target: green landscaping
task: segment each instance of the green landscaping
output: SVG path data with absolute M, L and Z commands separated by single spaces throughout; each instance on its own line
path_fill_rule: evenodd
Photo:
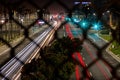
M 112 45 L 110 49 L 112 52 L 119 56 L 120 56 L 120 44 L 118 44 L 115 40 L 112 44 Z M 113 47 L 112 48 L 112 46 L 113 46 Z
M 99 36 L 108 41 L 110 41 L 112 39 L 110 35 L 100 34 Z
M 115 54 L 119 56 L 120 56 L 120 44 L 118 42 L 114 41 L 113 41 L 109 50 L 110 50 Z M 109 35 L 100 34 L 99 36 L 108 41 L 109 41 L 113 38 Z
M 78 64 L 74 61 L 73 60 L 71 56 L 74 52 L 79 51 L 83 48 L 81 46 L 82 42 L 77 38 L 75 38 L 71 40 L 71 39 L 67 37 L 63 37 L 65 38 L 55 40 L 50 46 L 45 47 L 45 48 L 40 50 L 40 55 L 41 57 L 37 59 L 32 60 L 31 63 L 29 63 L 23 66 L 21 73 L 22 73 L 21 78 L 21 80 L 69 80 L 71 75 L 72 75 L 75 70 L 75 65 Z

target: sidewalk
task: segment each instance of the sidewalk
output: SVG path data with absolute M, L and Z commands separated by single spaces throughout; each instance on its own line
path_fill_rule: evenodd
M 111 51 L 108 49 L 110 48 L 112 44 L 111 44 L 107 47 L 106 52 L 107 52 L 117 61 L 120 63 L 120 57 L 119 57 L 116 55 Z M 100 38 L 107 43 L 108 43 L 108 41 L 99 36 L 98 37 Z

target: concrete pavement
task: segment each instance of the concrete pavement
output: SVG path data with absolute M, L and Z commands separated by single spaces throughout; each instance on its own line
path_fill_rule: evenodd
M 112 44 L 111 44 L 107 47 L 106 52 L 107 52 L 117 61 L 120 63 L 120 57 L 116 55 L 111 51 L 109 50 Z M 108 43 L 108 41 L 99 36 L 97 37 L 101 38 L 104 42 Z
M 118 64 L 120 64 L 119 62 L 120 61 L 119 58 L 118 59 L 116 57 L 114 57 L 114 54 L 111 54 L 110 51 L 107 51 L 108 48 L 100 54 L 102 54 L 103 57 L 107 62 L 110 63 L 113 67 L 116 67 Z M 97 36 L 95 36 L 95 39 L 98 39 L 93 42 L 99 46 L 102 47 L 104 44 L 108 43 L 101 39 L 100 39 L 100 37 Z M 106 73 L 108 71 L 108 69 L 106 69 Z M 73 25 L 74 26 L 72 30 L 74 29 L 75 26 Z M 95 52 L 92 52 L 92 53 L 95 53 Z M 94 39 L 94 37 L 92 37 Z M 87 57 L 89 56 L 87 55 Z M 81 33 L 78 33 L 81 34 Z M 78 30 L 76 29 L 78 31 Z M 89 59 L 90 60 L 90 58 Z M 80 31 L 79 31 L 80 32 Z M 99 45 L 100 44 L 100 45 Z M 103 45 L 102 44 L 103 44 Z M 90 48 L 90 47 L 89 48 Z M 112 56 L 113 56 L 113 57 Z M 117 60 L 116 59 L 117 59 Z M 94 70 L 94 69 L 93 69 Z

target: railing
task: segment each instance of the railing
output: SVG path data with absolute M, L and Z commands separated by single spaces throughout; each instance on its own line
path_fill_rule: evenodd
M 45 24 L 49 25 L 47 26 L 51 26 L 51 24 L 49 22 L 51 21 L 50 16 L 52 15 L 51 12 L 54 14 L 55 13 L 62 13 L 58 15 L 67 16 L 73 22 L 74 22 L 73 17 L 77 15 L 79 15 L 78 17 L 80 18 L 85 17 L 85 19 L 89 19 L 90 24 L 88 29 L 86 29 L 77 23 L 74 23 L 77 27 L 80 27 L 83 33 L 82 35 L 83 37 L 83 41 L 87 40 L 90 41 L 97 50 L 97 57 L 96 61 L 93 62 L 88 65 L 88 69 L 101 59 L 105 64 L 109 66 L 111 70 L 112 78 L 110 79 L 120 79 L 119 71 L 120 69 L 120 64 L 114 65 L 112 65 L 109 61 L 104 58 L 103 51 L 104 50 L 113 42 L 116 41 L 119 45 L 120 41 L 120 17 L 120 13 L 117 9 L 116 7 L 119 6 L 119 0 L 105 0 L 107 1 L 103 4 L 102 1 L 103 0 L 97 2 L 97 0 L 96 1 L 94 0 L 89 4 L 89 9 L 88 6 L 84 8 L 82 2 L 78 4 L 74 5 L 74 0 L 64 0 L 66 1 L 60 0 L 51 0 L 47 1 L 35 0 L 8 0 L 0 0 L 0 8 L 1 6 L 0 13 L 0 33 L 1 33 L 5 32 L 4 36 L 0 34 L 0 45 L 6 45 L 10 50 L 10 51 L 7 55 L 5 54 L 7 57 L 3 63 L 3 65 L 1 62 L 0 76 L 5 79 L 11 79 L 13 78 L 13 74 L 15 74 L 16 73 L 18 68 L 22 66 L 27 62 L 29 62 L 28 58 L 32 59 L 31 55 L 33 55 L 35 49 L 37 53 L 37 51 L 40 49 L 36 50 L 36 48 L 41 45 L 38 44 L 42 43 L 40 42 L 45 40 L 45 37 L 49 34 L 47 34 L 52 28 L 45 29 L 48 30 L 44 32 L 37 38 L 35 40 L 30 37 L 30 31 L 38 21 L 39 19 L 45 21 Z M 96 22 L 97 22 L 101 21 L 104 25 L 106 28 L 110 30 L 110 34 L 112 38 L 109 42 L 104 44 L 104 46 L 100 46 L 100 47 L 95 44 L 91 38 L 93 36 L 88 35 L 89 30 L 92 26 L 91 22 L 92 20 L 96 20 Z M 27 39 L 32 42 L 26 46 L 22 51 L 17 54 L 15 52 L 16 49 L 23 43 L 25 39 Z M 17 35 L 17 37 L 21 36 L 25 36 L 24 37 L 23 41 L 19 41 L 21 42 L 15 45 L 17 46 L 11 46 L 10 41 L 15 39 Z M 59 6 L 57 11 L 61 11 L 61 7 L 63 11 L 64 10 L 65 11 L 59 12 L 53 11 L 54 5 L 51 9 L 50 7 L 55 3 Z M 103 19 L 107 13 L 108 15 L 110 10 L 110 25 L 108 21 L 104 20 Z M 96 12 L 92 15 L 97 17 L 94 19 L 89 16 L 92 12 L 90 11 L 92 11 Z M 60 26 L 60 27 L 65 25 L 65 24 L 69 22 L 70 21 L 64 21 Z M 116 21 L 112 21 L 111 14 L 113 14 L 114 20 Z M 106 11 L 108 8 L 109 10 L 106 14 Z M 97 5 L 100 4 L 103 6 L 101 6 Z M 55 6 L 56 8 L 58 7 L 56 6 Z M 16 76 L 16 75 L 14 76 L 15 78 Z M 79 0 L 82 1 L 84 0 Z M 83 15 L 82 17 L 80 16 Z

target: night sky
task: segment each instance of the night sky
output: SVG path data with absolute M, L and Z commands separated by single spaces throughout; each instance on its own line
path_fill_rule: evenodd
M 51 12 L 52 10 L 54 14 L 55 10 L 57 13 L 57 11 L 61 11 L 62 12 L 65 8 L 69 8 L 70 9 L 74 6 L 74 2 L 77 1 L 90 1 L 94 3 L 94 5 L 95 5 L 99 8 L 103 7 L 104 5 L 107 1 L 111 2 L 111 1 L 114 3 L 110 6 L 117 8 L 115 9 L 119 8 L 117 9 L 120 10 L 119 7 L 120 9 L 120 0 L 60 0 L 64 5 L 65 3 L 65 6 L 63 7 L 57 2 L 58 0 L 54 1 L 56 0 L 0 0 L 0 7 L 2 7 L 1 4 L 2 4 L 1 1 L 5 2 L 8 6 L 11 2 L 13 7 L 11 8 L 26 8 L 30 9 L 34 8 L 39 9 L 45 9 L 43 8 L 50 10 Z M 32 2 L 32 6 L 31 4 Z M 49 8 L 48 6 L 49 4 Z

